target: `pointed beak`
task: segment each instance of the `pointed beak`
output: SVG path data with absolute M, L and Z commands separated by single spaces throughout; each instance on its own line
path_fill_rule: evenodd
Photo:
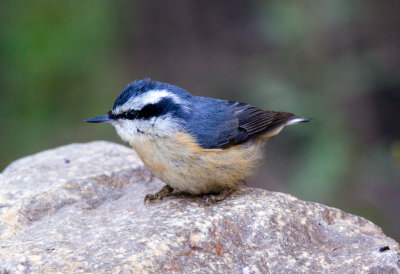
M 110 123 L 114 121 L 114 120 L 109 117 L 109 115 L 103 115 L 105 116 L 96 117 L 91 119 L 85 120 L 85 122 L 94 123 Z

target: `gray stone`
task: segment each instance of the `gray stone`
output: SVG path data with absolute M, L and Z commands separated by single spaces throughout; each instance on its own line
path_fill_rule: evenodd
M 0 273 L 47 273 L 62 272 L 129 273 L 158 272 L 233 273 L 291 273 L 295 272 L 336 273 L 400 273 L 400 246 L 393 239 L 386 237 L 380 228 L 367 220 L 321 204 L 299 200 L 290 195 L 251 188 L 244 188 L 224 201 L 212 206 L 203 205 L 201 199 L 178 193 L 159 201 L 143 204 L 144 195 L 159 190 L 163 184 L 151 176 L 131 149 L 120 145 L 104 142 L 94 142 L 86 144 L 74 144 L 39 153 L 14 162 L 0 174 Z

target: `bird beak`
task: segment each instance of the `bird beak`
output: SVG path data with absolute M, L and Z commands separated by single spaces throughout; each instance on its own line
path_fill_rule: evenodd
M 114 121 L 114 120 L 109 117 L 109 115 L 103 115 L 105 116 L 96 117 L 91 119 L 85 120 L 85 122 L 94 123 L 110 123 Z

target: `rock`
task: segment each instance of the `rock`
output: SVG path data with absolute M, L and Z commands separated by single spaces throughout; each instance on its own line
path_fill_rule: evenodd
M 159 201 L 143 204 L 144 195 L 159 190 L 163 184 L 151 176 L 131 149 L 120 145 L 104 142 L 94 142 L 86 144 L 74 144 L 39 153 L 14 162 L 0 174 L 0 273 L 104 272 L 109 273 L 151 272 L 244 273 L 268 272 L 273 273 L 311 272 L 320 273 L 400 273 L 400 246 L 393 239 L 386 237 L 380 228 L 367 220 L 317 203 L 301 201 L 290 195 L 251 188 L 244 188 L 224 201 L 212 206 L 203 205 L 201 199 L 178 193 Z

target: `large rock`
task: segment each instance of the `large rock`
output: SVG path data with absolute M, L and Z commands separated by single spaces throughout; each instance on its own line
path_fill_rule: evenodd
M 259 272 L 282 273 L 305 272 L 398 273 L 400 269 L 399 244 L 384 235 L 381 229 L 367 220 L 324 205 L 299 200 L 290 195 L 251 188 L 244 188 L 224 201 L 212 206 L 205 206 L 200 199 L 178 193 L 161 201 L 143 204 L 144 195 L 158 190 L 163 185 L 158 179 L 153 179 L 132 150 L 120 145 L 104 142 L 93 142 L 86 144 L 74 144 L 39 153 L 14 162 L 0 175 L 0 273 L 106 272 L 111 273 L 147 272 L 248 273 Z

